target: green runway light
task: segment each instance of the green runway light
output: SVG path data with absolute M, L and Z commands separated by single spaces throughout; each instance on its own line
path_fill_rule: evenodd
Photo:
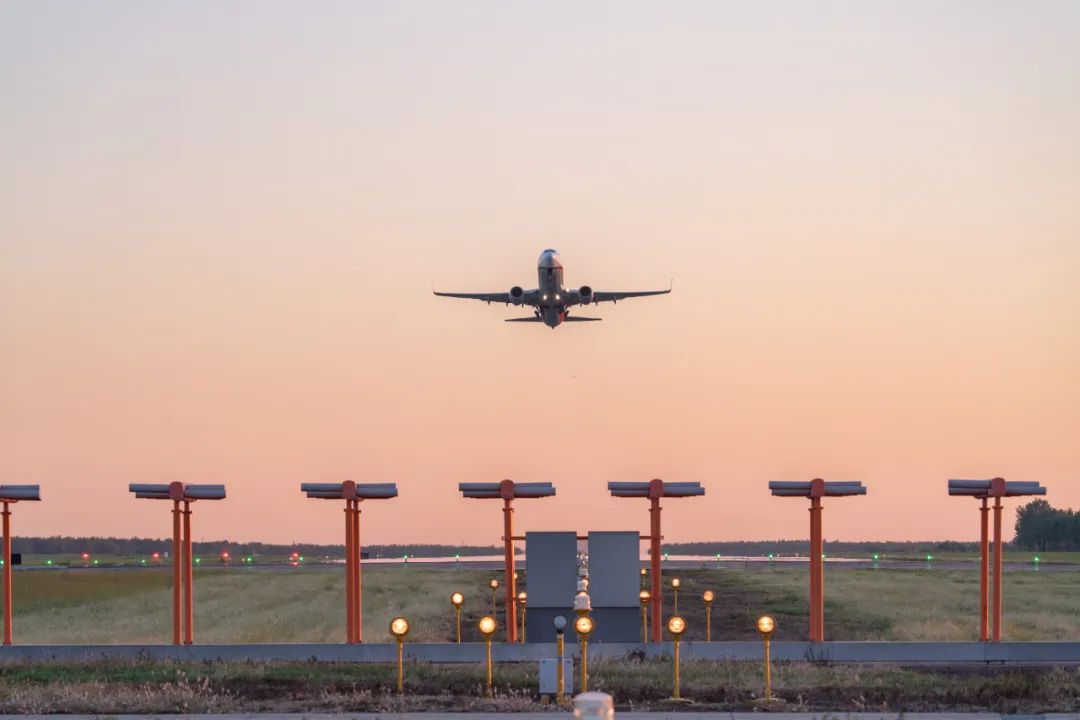
M 1038 563 L 1040 562 L 1040 557 L 1036 555 L 1036 556 L 1033 557 L 1033 562 L 1037 564 Z
M 201 559 L 200 557 L 196 557 L 195 559 L 195 563 L 197 564 L 201 564 Z
M 98 565 L 99 564 L 99 560 L 95 559 L 93 562 L 94 565 Z
M 925 559 L 929 562 L 933 560 L 933 556 L 928 554 Z
M 142 565 L 146 565 L 146 559 L 141 559 L 140 562 Z
M 879 554 L 875 553 L 873 556 L 873 560 L 877 562 L 880 558 Z
M 54 562 L 50 559 L 46 560 L 46 565 L 47 565 L 51 566 L 53 563 Z
M 300 556 L 299 558 L 299 562 L 303 563 L 304 561 L 304 556 Z

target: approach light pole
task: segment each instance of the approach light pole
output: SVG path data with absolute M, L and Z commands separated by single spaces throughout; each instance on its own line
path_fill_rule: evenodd
M 40 485 L 0 485 L 0 502 L 2 502 L 2 526 L 3 536 L 2 553 L 3 575 L 3 608 L 4 618 L 3 645 L 11 645 L 13 636 L 13 577 L 12 556 L 11 505 L 20 501 L 40 501 Z
M 514 569 L 513 500 L 521 498 L 537 498 L 554 496 L 556 492 L 551 482 L 518 483 L 508 479 L 496 483 L 459 483 L 459 490 L 465 498 L 486 499 L 502 499 L 504 526 L 503 532 L 504 550 L 504 573 L 505 607 L 507 642 L 512 643 L 517 642 L 516 599 L 516 577 Z
M 173 644 L 181 645 L 181 618 L 183 618 L 183 644 L 193 645 L 194 600 L 193 595 L 193 561 L 191 523 L 191 503 L 200 500 L 221 500 L 226 498 L 225 485 L 195 484 L 185 484 L 178 481 L 167 484 L 129 484 L 129 490 L 138 499 L 172 500 L 173 526 L 172 558 L 173 566 Z M 183 608 L 181 608 L 181 593 L 183 597 Z
M 346 644 L 362 643 L 362 594 L 360 524 L 360 503 L 365 500 L 386 499 L 397 497 L 398 491 L 395 483 L 356 483 L 350 480 L 339 483 L 301 483 L 301 490 L 310 499 L 345 500 L 346 598 Z
M 821 498 L 826 497 L 836 497 L 856 495 L 865 495 L 867 491 L 861 482 L 827 482 L 818 478 L 808 482 L 793 482 L 775 481 L 769 483 L 769 488 L 773 496 L 788 497 L 803 497 L 811 499 L 810 517 L 810 642 L 824 642 L 824 563 Z
M 1007 481 L 1002 478 L 994 478 L 989 480 L 948 479 L 948 495 L 953 496 L 968 496 L 980 499 L 980 641 L 987 641 L 989 632 L 989 570 L 988 513 L 988 499 L 993 498 L 994 525 L 993 618 L 993 642 L 1000 642 L 1002 630 L 1002 592 L 1003 584 L 1002 497 L 1041 496 L 1046 494 L 1046 489 L 1039 482 L 1023 481 Z
M 661 642 L 664 624 L 662 610 L 662 595 L 661 510 L 660 499 L 700 496 L 705 495 L 705 490 L 699 482 L 668 482 L 658 479 L 654 479 L 648 482 L 608 482 L 609 493 L 614 497 L 648 498 L 650 502 L 650 534 L 644 538 L 650 541 L 650 562 L 649 569 L 651 586 L 652 618 L 652 642 Z

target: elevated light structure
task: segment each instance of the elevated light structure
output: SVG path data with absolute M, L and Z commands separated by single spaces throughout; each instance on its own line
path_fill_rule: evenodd
M 557 492 L 551 482 L 516 483 L 507 479 L 497 483 L 459 483 L 459 490 L 465 498 L 484 499 L 501 499 L 503 503 L 504 531 L 503 535 L 504 547 L 504 576 L 503 583 L 505 595 L 506 635 L 507 642 L 513 643 L 517 642 L 516 579 L 514 569 L 513 500 L 520 498 L 538 498 L 554 496 Z
M 346 562 L 346 644 L 362 642 L 361 555 L 359 533 L 360 501 L 374 499 L 390 499 L 398 496 L 396 483 L 358 483 L 348 480 L 340 483 L 301 483 L 301 490 L 311 499 L 345 500 Z
M 773 496 L 786 497 L 803 497 L 811 499 L 810 518 L 810 640 L 816 642 L 824 642 L 824 591 L 822 515 L 821 497 L 838 497 L 867 494 L 866 487 L 859 481 L 827 482 L 818 478 L 811 481 L 774 481 L 769 483 L 769 488 Z
M 650 533 L 647 537 L 650 542 L 650 570 L 652 614 L 652 642 L 661 642 L 664 624 L 662 606 L 661 567 L 661 498 L 675 498 L 701 496 L 705 494 L 705 490 L 699 482 L 668 482 L 658 479 L 654 479 L 648 482 L 608 482 L 609 493 L 614 497 L 648 498 L 650 502 Z
M 129 490 L 138 499 L 170 500 L 173 504 L 173 530 L 172 553 L 173 575 L 173 644 L 181 645 L 181 613 L 184 621 L 183 644 L 193 644 L 193 586 L 191 522 L 191 503 L 197 500 L 220 500 L 226 497 L 225 486 L 216 484 L 185 484 L 178 481 L 166 484 L 129 484 Z M 181 608 L 181 594 L 183 594 L 183 612 Z
M 994 497 L 994 610 L 993 641 L 998 642 L 1001 638 L 1002 616 L 1002 574 L 1003 570 L 1002 551 L 1002 509 L 1001 498 L 1047 494 L 1039 482 L 1019 481 L 1006 481 L 1000 477 L 986 480 L 949 479 L 947 493 L 951 496 L 964 496 L 975 497 L 981 501 L 980 568 L 980 641 L 989 640 L 989 575 L 988 498 Z
M 2 519 L 3 541 L 2 547 L 3 559 L 3 604 L 4 620 L 3 641 L 4 645 L 12 645 L 13 622 L 12 620 L 13 608 L 12 560 L 11 515 L 10 505 L 20 501 L 40 501 L 40 485 L 0 485 L 0 502 L 2 502 Z

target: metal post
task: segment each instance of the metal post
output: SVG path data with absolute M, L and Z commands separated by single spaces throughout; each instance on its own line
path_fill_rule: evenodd
M 363 641 L 362 584 L 362 558 L 360 538 L 360 499 L 353 501 L 352 524 L 353 549 L 354 559 L 352 583 L 353 581 L 354 623 L 354 636 L 355 642 L 359 643 Z
M 674 648 L 673 652 L 674 658 L 674 686 L 673 699 L 681 699 L 680 690 L 680 640 L 679 636 L 674 636 L 673 643 Z
M 582 635 L 580 641 L 580 692 L 585 693 L 587 690 L 587 648 L 588 642 L 586 636 Z
M 180 500 L 173 499 L 173 534 L 172 551 L 173 573 L 173 606 L 172 610 L 173 630 L 173 644 L 178 645 L 182 643 L 181 625 L 182 548 L 181 531 L 181 519 Z
M 193 569 L 191 525 L 191 513 L 190 502 L 185 499 L 183 513 L 183 538 L 182 543 L 183 549 L 182 553 L 184 596 L 184 616 L 185 620 L 184 637 L 184 642 L 189 645 L 193 644 Z
M 512 643 L 517 642 L 516 583 L 514 573 L 513 514 L 512 499 L 504 496 L 504 538 L 505 558 L 504 579 L 505 607 L 507 642 Z
M 456 626 L 456 641 L 459 645 L 461 642 L 461 606 L 455 606 Z
M 3 535 L 3 583 L 4 635 L 3 641 L 4 645 L 12 645 L 13 623 L 12 617 L 13 609 L 12 574 L 13 570 L 11 564 L 11 528 L 10 519 L 11 513 L 8 501 L 4 502 L 2 513 Z
M 661 548 L 661 510 L 659 493 L 651 493 L 650 522 L 650 558 L 652 618 L 652 642 L 662 642 L 662 621 Z
M 403 694 L 403 638 L 399 637 L 397 640 L 397 653 L 396 657 L 397 661 L 397 692 L 399 695 Z
M 562 705 L 565 701 L 565 683 L 563 662 L 564 658 L 564 635 L 562 631 L 558 631 L 556 635 L 557 652 L 556 681 L 556 687 L 557 691 L 556 698 L 557 705 Z
M 706 604 L 706 642 L 711 642 L 711 612 L 712 602 Z
M 353 555 L 352 510 L 353 500 L 347 498 L 345 513 L 346 558 L 345 579 L 346 601 L 346 643 L 351 645 L 355 640 L 355 620 L 354 615 L 355 609 L 353 595 L 353 567 L 354 559 Z
M 486 679 L 485 696 L 489 698 L 493 697 L 492 645 L 491 634 L 485 635 L 486 655 Z
M 982 497 L 980 511 L 981 519 L 980 556 L 980 641 L 985 642 L 989 640 L 989 543 L 988 539 L 989 513 L 987 498 Z
M 811 497 L 810 558 L 810 584 L 811 642 L 820 642 L 824 641 L 823 583 L 823 546 L 821 522 L 821 513 L 822 509 L 820 497 Z
M 641 603 L 642 634 L 642 642 L 647 644 L 648 640 L 647 610 L 646 603 Z
M 769 634 L 766 634 L 764 638 L 764 664 L 765 686 L 765 700 L 771 700 L 771 673 L 770 650 L 770 643 L 771 639 Z
M 1002 626 L 1002 575 L 1003 569 L 1002 546 L 1002 511 L 1001 496 L 995 496 L 994 513 L 994 607 L 993 642 L 1000 642 Z

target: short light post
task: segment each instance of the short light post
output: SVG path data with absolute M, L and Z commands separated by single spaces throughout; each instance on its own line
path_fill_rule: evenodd
M 396 655 L 397 665 L 397 692 L 399 695 L 403 694 L 403 645 L 405 637 L 409 630 L 409 622 L 403 617 L 395 617 L 390 624 L 390 632 L 397 642 L 397 651 Z
M 564 641 L 564 632 L 568 621 L 564 615 L 560 614 L 553 619 L 553 623 L 556 634 L 556 650 L 557 654 L 556 673 L 556 704 L 563 705 L 565 701 L 564 654 L 565 650 Z
M 587 667 L 587 654 L 588 638 L 594 628 L 594 623 L 592 619 L 589 615 L 581 615 L 575 620 L 574 627 L 579 639 L 580 651 L 580 692 L 587 692 L 587 680 L 588 676 Z
M 496 578 L 492 578 L 489 583 L 492 593 L 492 616 L 497 616 L 497 591 L 499 587 L 499 582 Z
M 643 567 L 639 569 L 642 582 L 644 588 L 647 584 L 647 568 Z
M 493 697 L 493 676 L 492 653 L 492 637 L 497 628 L 497 622 L 493 616 L 484 616 L 478 623 L 478 628 L 483 637 L 485 642 L 486 674 L 485 697 L 489 698 Z
M 639 593 L 639 602 L 641 611 L 642 625 L 642 639 L 643 643 L 648 643 L 647 607 L 651 597 L 648 590 L 641 590 Z
M 706 590 L 702 593 L 702 597 L 706 610 L 706 641 L 711 642 L 711 612 L 712 604 L 715 598 L 714 592 L 711 590 Z
M 680 664 L 680 647 L 681 637 L 686 629 L 686 625 L 685 621 L 681 616 L 676 615 L 669 618 L 667 625 L 668 632 L 672 635 L 673 643 L 674 675 L 674 680 L 673 699 L 677 700 L 681 699 Z
M 520 620 L 520 628 L 521 632 L 520 643 L 526 643 L 526 613 L 527 593 L 522 591 L 517 594 L 517 603 L 519 608 Z
M 462 606 L 464 599 L 462 592 L 455 592 L 451 594 L 450 599 L 452 606 L 454 607 L 455 613 L 456 643 L 461 643 L 461 622 Z
M 771 700 L 771 674 L 770 651 L 770 643 L 771 635 L 775 628 L 775 622 L 773 618 L 767 615 L 760 617 L 757 621 L 757 628 L 763 639 L 764 647 L 764 671 L 765 693 L 764 697 L 766 701 Z
M 678 602 L 679 590 L 681 586 L 681 580 L 677 577 L 672 579 L 671 584 L 673 591 L 673 610 L 676 616 L 678 614 Z

